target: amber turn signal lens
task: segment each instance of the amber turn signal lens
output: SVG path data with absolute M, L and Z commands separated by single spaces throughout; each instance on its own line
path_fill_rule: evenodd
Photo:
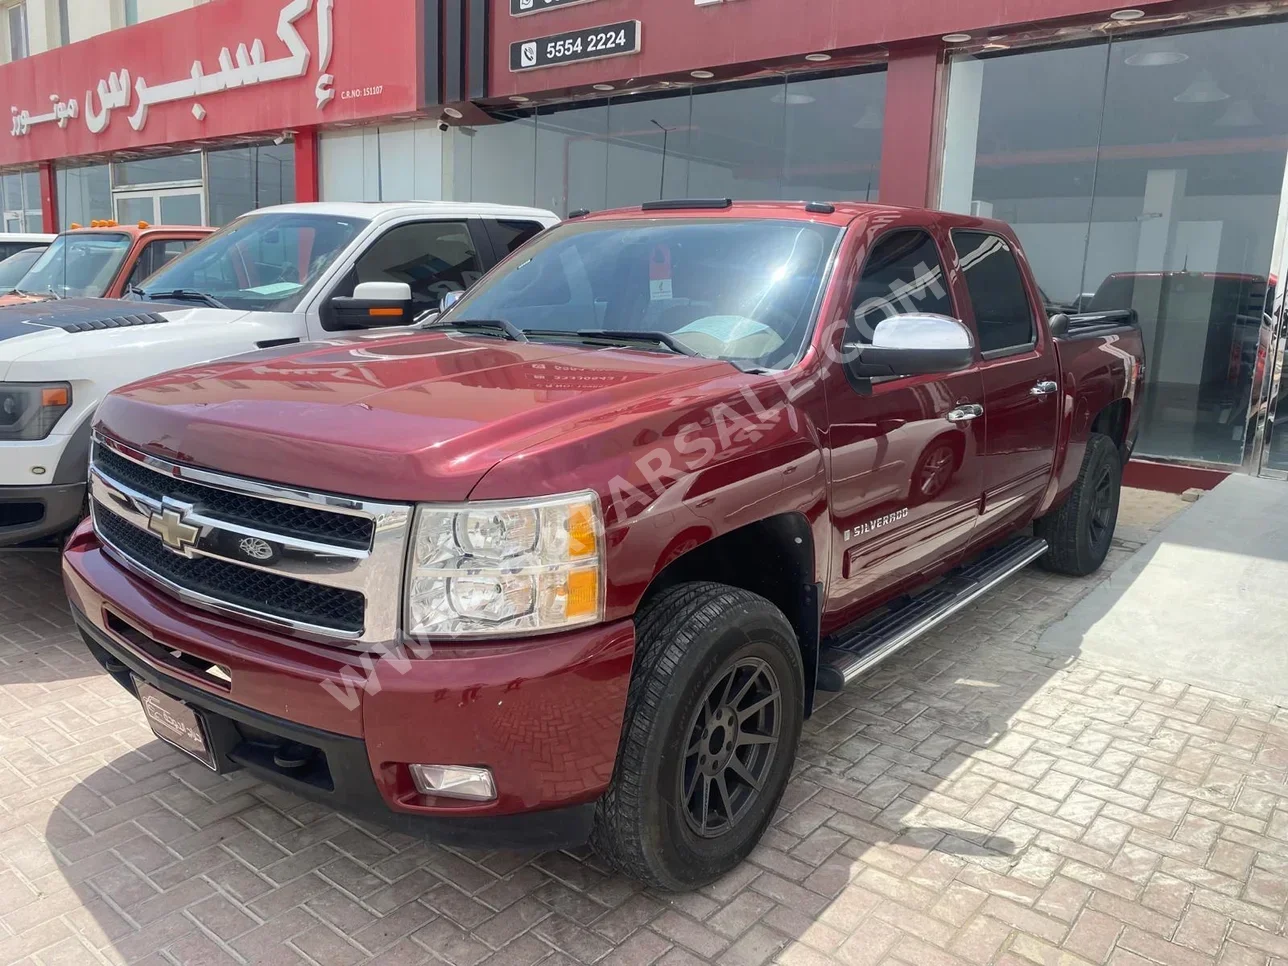
M 567 578 L 567 597 L 566 616 L 568 620 L 590 616 L 598 613 L 599 599 L 599 573 L 595 570 L 581 570 L 569 574 Z
M 42 389 L 41 400 L 42 407 L 52 407 L 56 408 L 67 407 L 70 403 L 70 393 L 66 388 L 60 387 Z
M 569 538 L 568 551 L 570 559 L 578 559 L 594 555 L 597 549 L 597 537 L 595 527 L 595 515 L 592 508 L 587 505 L 573 506 L 569 512 Z
M 400 308 L 391 307 L 389 308 L 369 308 L 369 315 L 375 317 L 400 317 L 404 314 L 404 310 Z

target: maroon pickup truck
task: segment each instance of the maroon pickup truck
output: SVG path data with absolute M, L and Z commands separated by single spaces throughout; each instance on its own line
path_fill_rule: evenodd
M 155 733 L 219 771 L 243 767 L 268 782 L 366 818 L 464 846 L 557 848 L 589 842 L 619 869 L 661 888 L 682 889 L 710 881 L 746 857 L 772 818 L 817 691 L 838 689 L 1030 562 L 1079 576 L 1103 563 L 1116 521 L 1122 465 L 1132 450 L 1143 370 L 1141 339 L 1130 311 L 1050 320 L 1012 230 L 996 221 L 876 205 L 683 201 L 580 216 L 541 234 L 413 334 L 278 348 L 153 378 L 114 393 L 99 407 L 91 474 L 93 520 L 79 527 L 65 551 L 65 585 L 87 645 L 106 670 L 139 697 Z

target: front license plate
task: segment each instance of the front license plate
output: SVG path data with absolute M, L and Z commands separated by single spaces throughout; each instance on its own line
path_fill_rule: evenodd
M 213 771 L 218 771 L 211 748 L 205 723 L 199 714 L 183 701 L 173 698 L 136 678 L 135 682 L 138 695 L 148 722 L 157 737 L 191 756 Z

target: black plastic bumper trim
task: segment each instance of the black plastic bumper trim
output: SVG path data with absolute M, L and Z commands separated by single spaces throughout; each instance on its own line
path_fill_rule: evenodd
M 0 525 L 0 547 L 9 546 L 67 532 L 80 522 L 85 502 L 87 486 L 84 482 L 65 485 L 10 486 L 0 487 L 0 504 L 37 503 L 44 507 L 43 517 L 35 522 L 5 527 Z
M 122 686 L 133 693 L 132 675 L 208 714 L 323 750 L 328 760 L 334 791 L 328 791 L 308 783 L 294 780 L 249 758 L 233 754 L 231 761 L 265 782 L 358 818 L 414 835 L 422 835 L 434 841 L 463 848 L 549 850 L 582 846 L 589 840 L 595 803 L 502 816 L 462 817 L 421 816 L 392 811 L 376 787 L 363 740 L 295 723 L 234 703 L 155 670 L 92 623 L 74 604 L 72 614 L 93 656 Z

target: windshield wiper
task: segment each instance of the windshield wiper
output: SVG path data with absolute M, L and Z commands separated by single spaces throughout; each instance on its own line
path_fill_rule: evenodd
M 434 323 L 426 326 L 426 330 L 441 329 L 448 329 L 466 332 L 473 330 L 479 330 L 488 334 L 502 334 L 507 340 L 519 342 L 528 342 L 529 338 L 526 332 L 508 321 L 499 319 L 490 320 L 486 319 L 472 319 L 440 323 Z
M 612 344 L 645 343 L 665 348 L 674 353 L 696 358 L 701 354 L 668 333 L 657 331 L 611 330 L 580 330 L 576 331 L 543 329 L 528 329 L 524 331 L 529 337 L 556 338 Z
M 144 298 L 153 301 L 163 301 L 168 300 L 201 302 L 211 307 L 222 309 L 229 309 L 227 305 L 210 295 L 199 291 L 186 289 L 178 289 L 167 292 L 141 292 Z

